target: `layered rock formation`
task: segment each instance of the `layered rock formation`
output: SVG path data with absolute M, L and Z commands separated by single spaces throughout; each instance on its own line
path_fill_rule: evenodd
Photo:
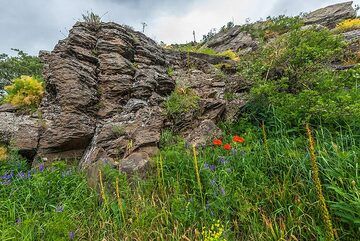
M 356 16 L 356 12 L 355 10 L 352 6 L 353 2 L 349 0 L 349 2 L 340 3 L 328 6 L 311 12 L 304 17 L 304 22 L 306 25 L 313 24 L 319 24 L 326 27 L 332 28 L 336 26 L 336 24 L 343 20 L 348 19 L 355 18 Z
M 227 115 L 230 119 L 236 114 L 236 110 L 244 104 L 244 99 L 231 101 L 226 100 L 225 93 L 230 87 L 234 93 L 243 96 L 247 89 L 246 82 L 243 87 L 236 87 L 244 82 L 237 76 L 220 74 L 213 64 L 226 62 L 231 65 L 231 61 L 223 57 L 214 57 L 198 54 L 189 55 L 178 52 L 165 51 L 152 40 L 140 33 L 114 23 L 103 23 L 95 27 L 88 23 L 79 22 L 70 30 L 69 37 L 59 42 L 51 53 L 41 52 L 40 56 L 45 64 L 44 75 L 46 86 L 46 93 L 38 112 L 32 116 L 24 116 L 17 114 L 10 108 L 0 108 L 2 123 L 0 130 L 2 142 L 11 143 L 29 158 L 41 158 L 48 161 L 60 159 L 79 159 L 81 166 L 88 169 L 91 174 L 104 161 L 126 172 L 143 171 L 148 167 L 150 157 L 156 154 L 161 133 L 164 128 L 170 128 L 182 134 L 189 142 L 203 145 L 212 134 L 219 134 L 215 123 Z M 192 89 L 199 96 L 199 108 L 195 111 L 176 118 L 168 118 L 163 103 L 175 88 L 175 81 Z M 170 77 L 168 71 L 170 67 L 174 69 L 174 74 Z
M 242 26 L 237 25 L 225 31 L 221 31 L 204 44 L 204 47 L 214 48 L 213 49 L 219 52 L 230 50 L 244 54 L 248 53 L 256 49 L 260 41 L 253 36 Z M 347 19 L 356 18 L 356 10 L 352 7 L 353 1 L 346 2 L 332 5 L 316 10 L 305 15 L 302 20 L 305 25 L 305 27 L 311 25 L 316 25 L 319 27 L 335 28 L 336 24 L 343 20 Z M 257 29 L 262 29 L 266 26 L 266 22 L 260 22 L 262 21 L 252 24 L 250 24 L 252 28 Z M 352 34 L 347 38 L 351 38 Z

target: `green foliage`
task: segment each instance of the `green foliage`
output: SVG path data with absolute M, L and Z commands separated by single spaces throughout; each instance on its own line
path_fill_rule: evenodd
M 168 76 L 172 77 L 174 75 L 174 71 L 173 67 L 169 67 L 168 66 L 167 71 Z
M 257 54 L 243 59 L 239 66 L 243 77 L 256 81 L 251 91 L 252 98 L 246 108 L 252 117 L 258 120 L 264 120 L 268 123 L 282 122 L 289 127 L 302 127 L 306 120 L 316 125 L 337 126 L 347 124 L 356 125 L 360 112 L 358 101 L 360 95 L 358 88 L 359 67 L 345 71 L 335 71 L 329 68 L 331 62 L 340 58 L 341 53 L 345 46 L 339 37 L 334 35 L 327 30 L 295 30 L 278 38 L 275 42 L 264 46 Z
M 303 24 L 299 16 L 293 17 L 288 17 L 284 15 L 281 15 L 277 17 L 268 17 L 266 21 L 263 22 L 261 21 L 241 26 L 242 30 L 247 32 L 252 35 L 252 37 L 256 38 L 262 41 L 272 38 L 290 31 L 301 29 L 300 28 Z
M 42 79 L 42 71 L 43 65 L 38 57 L 31 56 L 22 51 L 16 49 L 12 49 L 17 52 L 17 56 L 13 57 L 8 56 L 5 54 L 0 54 L 0 93 L 4 86 L 10 84 L 12 80 L 18 78 L 22 75 L 34 76 L 39 79 Z
M 93 30 L 98 30 L 100 26 L 102 21 L 100 16 L 92 12 L 87 11 L 86 14 L 82 14 L 83 21 L 89 25 Z
M 224 126 L 223 142 L 232 144 L 233 150 L 228 152 L 220 147 L 197 148 L 197 154 L 202 193 L 199 192 L 193 161 L 193 154 L 183 141 L 169 132 L 163 133 L 163 143 L 161 153 L 156 159 L 156 171 L 148 173 L 147 179 L 141 179 L 136 176 L 128 178 L 108 166 L 103 169 L 103 180 L 107 202 L 102 202 L 97 192 L 88 187 L 84 173 L 61 162 L 46 166 L 39 162 L 32 170 L 15 152 L 11 154 L 8 161 L 0 166 L 0 240 L 69 240 L 74 234 L 74 240 L 155 240 L 160 237 L 164 240 L 181 240 L 185 237 L 191 240 L 323 240 L 325 236 L 325 229 L 318 205 L 315 187 L 310 174 L 310 162 L 307 148 L 307 139 L 305 135 L 290 135 L 281 126 L 277 126 L 276 131 L 268 132 L 265 146 L 261 129 L 244 122 L 236 124 Z M 355 240 L 359 231 L 359 210 L 360 200 L 358 170 L 357 164 L 360 153 L 359 135 L 345 129 L 338 133 L 322 128 L 315 131 L 316 150 L 324 194 L 336 232 L 340 240 Z M 245 139 L 244 143 L 231 143 L 234 134 L 242 135 Z M 115 194 L 117 179 L 120 199 Z M 120 207 L 125 211 L 123 216 Z
M 118 137 L 122 136 L 126 133 L 124 127 L 120 125 L 113 125 L 112 128 L 112 132 Z
M 175 118 L 180 115 L 189 111 L 196 111 L 199 107 L 198 103 L 199 101 L 199 97 L 194 91 L 189 88 L 176 87 L 172 94 L 169 96 L 165 103 L 165 106 L 168 116 Z
M 17 106 L 28 109 L 35 110 L 40 103 L 44 93 L 43 83 L 39 80 L 33 77 L 27 76 L 22 76 L 19 78 L 14 79 L 12 85 L 5 86 L 5 90 L 7 93 L 3 101 L 6 103 L 11 103 L 12 105 Z

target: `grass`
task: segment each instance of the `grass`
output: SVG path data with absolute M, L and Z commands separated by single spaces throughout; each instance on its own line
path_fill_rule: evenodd
M 134 176 L 129 178 L 106 166 L 100 173 L 99 192 L 92 189 L 87 185 L 85 174 L 73 166 L 60 162 L 45 167 L 40 163 L 37 168 L 30 169 L 27 165 L 15 152 L 9 153 L 9 159 L 0 165 L 0 240 L 208 240 L 325 240 L 327 236 L 327 228 L 322 214 L 316 187 L 313 181 L 312 158 L 316 159 L 324 197 L 332 223 L 335 238 L 339 240 L 357 240 L 360 229 L 359 157 L 360 155 L 359 134 L 346 129 L 336 133 L 320 128 L 312 129 L 313 151 L 308 150 L 309 141 L 304 127 L 303 133 L 290 134 L 279 126 L 271 127 L 235 124 L 222 126 L 224 131 L 221 142 L 232 144 L 232 150 L 227 151 L 220 147 L 209 146 L 195 149 L 188 147 L 181 138 L 171 138 L 169 133 L 165 134 L 160 155 L 154 159 L 153 169 L 146 180 Z M 232 137 L 235 133 L 245 138 L 245 143 L 232 143 Z

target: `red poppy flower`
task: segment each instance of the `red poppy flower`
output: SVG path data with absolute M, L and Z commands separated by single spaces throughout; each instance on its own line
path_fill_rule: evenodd
M 233 140 L 234 142 L 243 143 L 245 142 L 245 139 L 242 137 L 236 135 L 236 136 L 233 137 Z
M 222 147 L 226 150 L 231 150 L 231 148 L 232 148 L 230 144 L 226 144 Z
M 222 140 L 220 139 L 214 139 L 213 142 L 213 144 L 217 146 L 221 146 L 222 144 Z

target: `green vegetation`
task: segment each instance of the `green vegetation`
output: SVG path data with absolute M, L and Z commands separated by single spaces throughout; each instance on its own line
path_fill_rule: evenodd
M 262 28 L 254 24 L 245 26 L 251 33 L 265 40 L 274 36 L 279 38 L 269 43 L 261 43 L 257 51 L 238 59 L 237 54 L 230 51 L 222 53 L 192 45 L 176 46 L 180 51 L 204 53 L 212 55 L 225 55 L 237 61 L 239 74 L 253 83 L 249 101 L 236 123 L 220 123 L 223 134 L 205 146 L 191 146 L 181 137 L 166 129 L 161 136 L 159 154 L 153 158 L 146 178 L 142 179 L 137 175 L 127 176 L 110 166 L 103 166 L 91 180 L 97 182 L 97 186 L 92 188 L 88 185 L 86 173 L 66 162 L 43 163 L 38 159 L 31 165 L 9 147 L 0 146 L 0 240 L 108 240 L 203 240 L 207 241 L 328 240 L 356 241 L 360 232 L 360 187 L 359 168 L 360 146 L 360 93 L 359 89 L 360 65 L 340 71 L 330 67 L 334 64 L 341 64 L 348 60 L 347 45 L 340 37 L 327 30 L 312 29 L 300 30 L 301 23 L 298 18 L 282 17 L 268 20 Z M 196 112 L 199 107 L 199 96 L 189 88 L 178 86 L 163 104 L 169 119 L 178 119 L 188 112 Z M 17 77 L 12 86 L 6 88 L 8 95 L 4 100 L 22 105 L 29 103 L 35 107 L 43 91 L 41 82 L 32 77 Z M 123 127 L 114 125 L 112 131 L 119 136 L 124 134 Z M 231 100 L 238 97 L 231 90 L 225 93 L 225 98 Z M 216 73 L 218 78 L 227 78 L 220 70 Z M 169 67 L 167 75 L 172 76 L 174 70 Z
M 31 56 L 22 51 L 16 49 L 12 49 L 17 52 L 17 56 L 11 57 L 5 54 L 0 54 L 0 91 L 7 85 L 11 84 L 11 80 L 18 78 L 23 75 L 33 76 L 38 79 L 42 79 L 42 71 L 43 65 L 38 57 Z
M 100 16 L 92 12 L 87 11 L 86 14 L 82 14 L 83 21 L 89 25 L 92 29 L 92 30 L 96 31 L 98 30 L 100 26 L 102 21 Z
M 33 77 L 27 76 L 22 76 L 19 78 L 14 79 L 12 85 L 6 86 L 4 88 L 7 93 L 3 100 L 6 103 L 11 103 L 12 105 L 27 109 L 35 111 L 40 103 L 44 93 L 43 83 L 39 80 Z
M 239 123 L 235 125 L 224 125 L 223 143 L 231 143 L 233 149 L 229 151 L 214 146 L 196 150 L 197 170 L 194 165 L 194 154 L 191 148 L 186 148 L 185 142 L 168 134 L 164 135 L 169 142 L 163 141 L 161 155 L 156 158 L 153 164 L 154 172 L 144 181 L 135 176 L 130 179 L 107 167 L 101 173 L 102 180 L 99 193 L 89 188 L 84 174 L 72 167 L 59 162 L 46 167 L 41 163 L 30 171 L 25 162 L 13 153 L 5 164 L 0 165 L 0 240 L 124 240 L 129 239 L 148 240 L 324 240 L 328 234 L 319 204 L 316 186 L 312 180 L 311 163 L 307 149 L 308 139 L 304 131 L 298 136 L 287 135 L 287 130 L 278 125 L 276 131 L 267 132 L 248 123 Z M 360 136 L 346 129 L 335 133 L 322 128 L 315 131 L 315 160 L 318 164 L 322 190 L 333 226 L 335 237 L 341 240 L 355 240 L 360 228 L 360 204 L 358 159 L 360 154 Z M 245 139 L 244 143 L 234 143 L 231 136 L 236 133 L 242 134 Z
M 251 23 L 241 26 L 242 30 L 247 32 L 252 35 L 252 37 L 256 38 L 262 41 L 278 36 L 293 30 L 298 30 L 303 24 L 299 16 L 293 17 L 288 17 L 284 15 L 281 15 L 277 17 L 268 17 L 265 22 L 259 21 L 260 22 Z
M 168 98 L 165 103 L 165 107 L 167 112 L 167 115 L 170 117 L 175 118 L 180 115 L 189 111 L 195 111 L 197 110 L 199 106 L 198 105 L 199 97 L 194 91 L 189 88 L 184 87 L 180 87 L 178 86 Z
M 251 91 L 252 98 L 246 109 L 251 119 L 268 123 L 281 122 L 289 128 L 302 128 L 305 122 L 309 122 L 315 125 L 322 125 L 331 127 L 350 125 L 357 128 L 360 117 L 360 107 L 358 101 L 360 94 L 358 87 L 360 72 L 360 66 L 344 71 L 337 71 L 331 68 L 330 64 L 334 61 L 341 61 L 345 45 L 339 37 L 326 30 L 308 29 L 310 30 L 295 30 L 278 38 L 275 42 L 265 45 L 256 53 L 243 59 L 239 66 L 239 70 L 242 75 L 256 83 Z M 277 120 L 272 119 L 275 115 Z

